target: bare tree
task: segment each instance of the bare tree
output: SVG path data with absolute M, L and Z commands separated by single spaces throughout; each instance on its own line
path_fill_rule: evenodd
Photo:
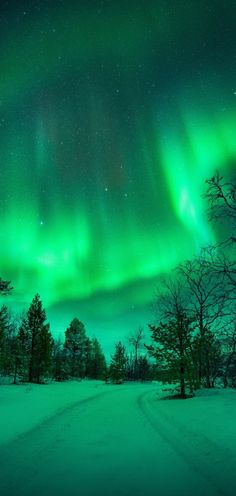
M 138 361 L 139 357 L 138 355 L 139 351 L 142 346 L 144 338 L 144 332 L 143 327 L 139 327 L 128 339 L 129 342 L 131 346 L 132 345 L 134 352 L 134 372 L 133 370 L 134 379 L 137 379 L 138 373 Z
M 216 343 L 214 339 L 225 324 L 225 319 L 230 316 L 229 303 L 229 291 L 225 273 L 222 271 L 219 273 L 214 262 L 214 251 L 204 250 L 199 256 L 185 262 L 179 266 L 178 270 L 185 282 L 188 296 L 188 304 L 190 314 L 195 323 L 196 333 L 196 342 L 198 342 L 198 368 L 199 386 L 205 375 L 207 387 L 211 387 L 211 378 L 210 355 L 212 360 L 212 355 L 213 349 L 217 349 Z
M 229 181 L 224 180 L 223 176 L 220 176 L 219 172 L 216 172 L 214 176 L 206 181 L 208 188 L 206 194 L 204 195 L 207 200 L 209 204 L 208 214 L 211 220 L 216 219 L 221 219 L 225 220 L 226 218 L 232 220 L 234 227 L 236 222 L 236 181 L 233 179 Z M 236 238 L 233 239 L 236 241 Z

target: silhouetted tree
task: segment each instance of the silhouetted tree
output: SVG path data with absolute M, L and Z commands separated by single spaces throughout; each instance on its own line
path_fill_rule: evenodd
M 23 317 L 19 328 L 17 337 L 18 343 L 18 347 L 16 347 L 18 355 L 18 361 L 17 359 L 18 366 L 18 370 L 19 376 L 22 381 L 25 381 L 29 379 L 29 371 L 31 355 L 31 351 L 32 343 L 31 344 L 32 336 L 27 317 Z
M 106 372 L 106 361 L 100 344 L 96 338 L 93 338 L 91 342 L 91 346 L 89 359 L 88 366 L 88 377 L 94 379 L 104 379 Z
M 3 280 L 0 276 L 0 295 L 6 295 L 10 294 L 13 289 L 12 285 L 11 287 L 11 283 L 12 282 L 8 281 Z
M 182 283 L 178 280 L 164 279 L 163 284 L 162 291 L 159 295 L 156 302 L 156 311 L 159 316 L 158 324 L 150 324 L 149 326 L 154 344 L 146 347 L 152 357 L 156 358 L 159 367 L 163 372 L 167 371 L 166 377 L 168 377 L 169 382 L 178 381 L 180 388 L 180 396 L 182 399 L 186 398 L 186 383 L 190 386 L 191 391 L 193 387 L 194 377 L 194 372 L 192 356 L 193 324 L 192 319 L 187 316 L 186 305 Z
M 229 300 L 227 288 L 227 281 L 224 273 L 219 274 L 215 269 L 214 264 L 214 250 L 203 250 L 201 254 L 185 262 L 178 267 L 178 271 L 181 275 L 186 286 L 186 297 L 188 301 L 188 314 L 194 322 L 195 326 L 194 355 L 194 363 L 198 370 L 198 381 L 200 386 L 204 378 L 205 384 L 208 388 L 212 386 L 211 375 L 213 372 L 212 367 L 214 368 L 219 361 L 218 353 L 216 343 L 217 335 L 225 324 L 224 319 L 229 313 Z M 213 360 L 214 350 L 216 361 Z
M 60 339 L 54 340 L 54 342 L 52 356 L 52 370 L 53 378 L 57 381 L 63 381 L 67 379 L 68 379 L 68 368 L 66 362 L 66 352 L 64 347 Z
M 65 333 L 65 339 L 64 348 L 65 352 L 68 375 L 72 377 L 82 378 L 85 377 L 86 369 L 86 354 L 88 350 L 88 342 L 86 334 L 84 325 L 78 318 L 74 318 L 71 322 Z
M 225 389 L 228 385 L 230 380 L 231 386 L 236 387 L 236 329 L 234 326 L 230 329 L 226 329 L 222 332 L 221 341 L 222 365 L 222 374 L 223 382 Z
M 121 384 L 125 378 L 126 372 L 126 352 L 125 348 L 120 341 L 115 346 L 115 351 L 113 355 L 112 354 L 110 369 L 110 376 L 113 383 L 117 384 Z
M 144 332 L 142 327 L 139 327 L 129 338 L 129 343 L 131 344 L 134 351 L 133 364 L 132 378 L 135 380 L 139 379 L 138 374 L 139 376 L 138 363 L 139 358 L 138 354 L 139 350 L 142 346 L 144 338 Z
M 8 371 L 9 359 L 10 359 L 9 354 L 9 344 L 10 322 L 10 316 L 7 308 L 4 304 L 0 310 L 0 372 L 1 374 L 6 375 Z
M 147 381 L 151 379 L 151 369 L 149 361 L 146 355 L 144 356 L 139 356 L 138 359 L 138 380 L 145 381 Z
M 212 178 L 206 180 L 208 187 L 205 196 L 208 202 L 209 206 L 208 212 L 210 220 L 218 219 L 232 221 L 232 225 L 235 226 L 236 220 L 236 183 L 235 179 L 233 179 L 226 181 L 223 176 L 220 175 L 218 171 L 217 171 Z M 236 239 L 233 235 L 232 240 L 236 242 Z
M 27 324 L 30 335 L 30 348 L 29 371 L 29 382 L 40 382 L 41 376 L 45 376 L 49 372 L 51 364 L 50 361 L 52 353 L 53 341 L 49 328 L 49 324 L 46 323 L 46 313 L 43 307 L 39 294 L 36 294 L 32 301 L 32 302 L 27 313 Z

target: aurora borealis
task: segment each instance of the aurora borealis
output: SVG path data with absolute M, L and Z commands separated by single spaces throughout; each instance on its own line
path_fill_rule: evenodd
M 234 167 L 236 156 L 236 48 L 235 37 L 236 6 L 234 1 L 181 0 L 129 1 L 52 1 L 1 2 L 0 158 L 1 276 L 12 280 L 15 290 L 10 301 L 22 308 L 36 292 L 40 293 L 54 322 L 54 332 L 61 330 L 68 315 L 79 314 L 94 332 L 96 324 L 109 333 L 114 328 L 132 329 L 141 320 L 152 298 L 158 276 L 215 239 L 214 227 L 208 224 L 202 195 L 205 180 L 218 168 L 223 174 Z

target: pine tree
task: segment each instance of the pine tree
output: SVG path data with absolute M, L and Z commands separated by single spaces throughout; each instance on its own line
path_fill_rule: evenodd
M 191 322 L 181 308 L 178 308 L 175 316 L 165 322 L 161 322 L 157 325 L 148 325 L 152 334 L 152 338 L 155 344 L 156 345 L 146 346 L 149 351 L 150 355 L 157 359 L 160 366 L 169 373 L 169 381 L 171 382 L 177 380 L 180 385 L 180 396 L 182 399 L 186 398 L 186 383 L 192 381 L 192 362 L 191 347 L 192 331 Z M 192 389 L 192 384 L 190 384 L 190 388 Z
M 39 294 L 36 294 L 32 301 L 32 302 L 27 313 L 27 319 L 30 335 L 30 345 L 29 378 L 29 382 L 40 382 L 41 376 L 46 374 L 49 370 L 50 366 L 50 357 L 52 353 L 52 348 L 53 342 L 51 334 L 49 330 L 49 324 L 46 323 L 46 313 L 43 307 Z
M 60 339 L 54 341 L 52 359 L 52 366 L 53 378 L 57 381 L 63 381 L 67 379 L 68 377 L 68 373 L 66 369 L 66 358 L 65 351 L 64 347 L 63 347 Z
M 11 287 L 11 283 L 12 282 L 8 281 L 3 280 L 0 276 L 0 295 L 6 295 L 10 294 L 13 289 L 12 285 Z
M 81 378 L 85 377 L 86 369 L 86 350 L 88 343 L 84 325 L 78 318 L 74 318 L 71 322 L 65 333 L 65 340 L 64 347 L 66 358 L 68 375 L 72 377 L 76 377 Z
M 0 373 L 5 375 L 6 374 L 7 364 L 8 358 L 7 360 L 7 355 L 8 341 L 10 324 L 9 319 L 9 315 L 7 307 L 3 305 L 0 310 Z
M 90 368 L 90 373 L 89 377 L 93 379 L 104 379 L 106 370 L 106 361 L 100 344 L 96 338 L 93 338 L 91 345 L 90 365 L 89 370 Z
M 137 365 L 138 373 L 138 379 L 142 381 L 146 381 L 150 380 L 151 372 L 150 368 L 150 364 L 147 358 L 147 356 L 140 356 L 138 359 L 138 367 Z
M 120 341 L 115 346 L 115 352 L 113 356 L 112 356 L 110 368 L 110 376 L 112 380 L 115 384 L 121 384 L 125 378 L 126 370 L 126 359 L 127 361 L 125 348 Z
M 43 326 L 39 335 L 39 342 L 38 359 L 39 357 L 38 364 L 38 373 L 37 382 L 39 382 L 41 377 L 45 377 L 51 374 L 52 361 L 53 339 L 50 331 L 50 327 L 49 324 L 47 324 Z
M 92 378 L 91 366 L 92 360 L 92 342 L 87 336 L 86 340 L 85 349 L 85 377 L 90 378 Z
M 27 317 L 22 319 L 22 321 L 18 333 L 17 337 L 18 341 L 18 358 L 19 356 L 18 365 L 18 372 L 22 381 L 28 380 L 29 374 L 29 370 L 31 350 L 31 335 Z

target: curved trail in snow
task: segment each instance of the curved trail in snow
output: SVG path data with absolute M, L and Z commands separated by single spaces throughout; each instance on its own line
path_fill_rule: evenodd
M 217 476 L 213 481 L 214 467 L 211 467 L 211 460 L 206 460 L 207 454 L 194 449 L 189 440 L 189 434 L 180 426 L 171 422 L 163 408 L 164 402 L 156 401 L 156 389 L 151 385 L 135 385 L 108 386 L 106 390 L 90 394 L 87 398 L 79 399 L 63 408 L 31 430 L 0 449 L 0 496 L 61 496 L 65 494 L 69 496 L 168 496 L 218 496 L 234 494 L 223 490 Z
M 215 461 L 208 458 L 209 453 L 219 452 L 220 447 L 213 443 L 208 439 L 199 439 L 199 432 L 197 435 L 198 441 L 194 438 L 194 434 L 189 432 L 179 424 L 178 424 L 162 412 L 158 406 L 161 400 L 157 401 L 153 396 L 152 392 L 146 392 L 138 396 L 137 401 L 138 407 L 152 427 L 155 433 L 162 437 L 165 442 L 169 443 L 176 453 L 182 457 L 186 463 L 188 465 L 199 475 L 204 478 L 211 486 L 216 495 L 236 494 L 234 491 L 227 492 L 227 488 L 223 484 L 223 488 L 220 479 L 216 478 Z M 204 446 L 205 450 L 203 452 L 199 445 Z M 218 470 L 222 470 L 220 466 Z

